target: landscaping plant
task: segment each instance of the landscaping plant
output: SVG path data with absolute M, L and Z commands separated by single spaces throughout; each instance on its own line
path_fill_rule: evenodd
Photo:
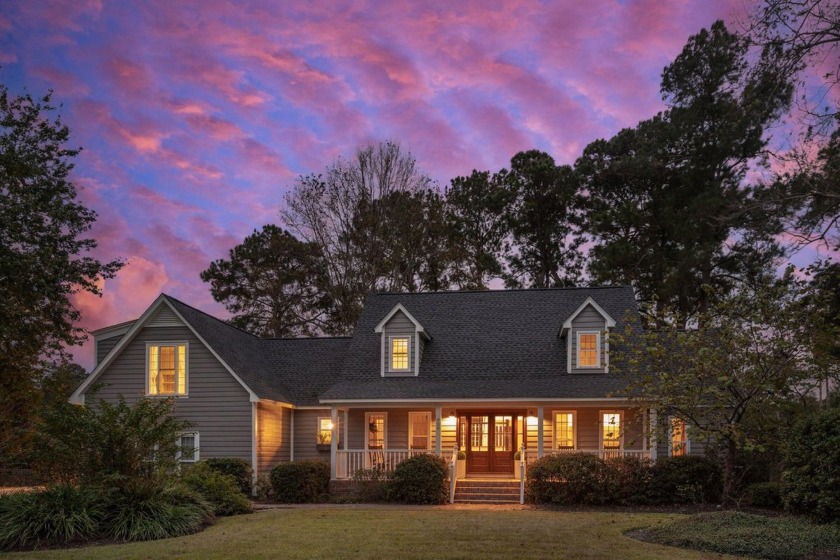
M 445 460 L 430 454 L 420 454 L 403 461 L 396 466 L 391 476 L 389 487 L 390 497 L 394 500 L 412 504 L 440 504 L 445 502 L 448 496 L 448 465 Z
M 251 503 L 242 491 L 236 480 L 232 475 L 223 473 L 213 468 L 207 463 L 202 461 L 185 469 L 181 479 L 188 487 L 202 495 L 212 506 L 215 516 L 225 516 L 249 513 L 253 510 Z
M 326 501 L 329 495 L 330 465 L 324 461 L 308 459 L 278 465 L 271 470 L 271 482 L 274 492 L 275 501 L 283 503 L 316 503 Z

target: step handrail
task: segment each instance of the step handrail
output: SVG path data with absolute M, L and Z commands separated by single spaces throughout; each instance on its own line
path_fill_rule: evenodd
M 457 467 L 458 447 L 456 444 L 453 449 L 452 456 L 450 462 L 450 504 L 454 504 L 457 480 Z
M 520 447 L 520 462 L 519 466 L 520 472 L 520 504 L 524 504 L 525 496 L 525 489 L 526 467 L 526 453 L 527 451 L 523 443 Z

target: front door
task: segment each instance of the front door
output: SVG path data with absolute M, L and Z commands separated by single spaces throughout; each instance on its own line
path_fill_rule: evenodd
M 467 428 L 466 440 L 467 456 L 467 472 L 471 474 L 513 474 L 516 426 L 516 416 L 508 414 L 494 414 L 468 414 L 466 418 Z

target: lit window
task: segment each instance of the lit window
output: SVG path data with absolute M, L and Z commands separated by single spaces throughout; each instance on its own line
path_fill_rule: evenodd
M 174 345 L 148 345 L 148 395 L 186 395 L 187 359 L 187 344 L 176 344 Z
M 621 448 L 621 444 L 622 416 L 620 412 L 602 413 L 602 445 L 604 450 L 615 450 Z
M 557 412 L 555 415 L 555 441 L 557 449 L 575 449 L 575 416 L 574 412 Z
M 409 337 L 395 337 L 391 339 L 391 370 L 409 370 Z
M 369 449 L 380 450 L 385 449 L 385 440 L 386 436 L 385 431 L 385 413 L 368 413 L 367 416 L 368 431 L 367 440 L 367 448 Z
M 681 419 L 674 416 L 671 420 L 671 456 L 682 456 L 686 454 L 687 450 L 687 438 L 686 423 Z
M 593 367 L 595 368 L 600 367 L 600 333 L 587 333 L 579 332 L 577 336 L 578 350 L 577 362 L 579 368 Z
M 333 424 L 330 417 L 318 417 L 317 444 L 328 445 L 332 443 Z
M 177 458 L 180 462 L 189 463 L 195 462 L 199 460 L 199 449 L 198 445 L 199 435 L 196 431 L 195 433 L 185 433 L 180 435 L 178 441 L 178 454 Z
M 419 449 L 426 450 L 431 448 L 431 412 L 409 412 L 409 436 L 410 448 L 415 450 Z

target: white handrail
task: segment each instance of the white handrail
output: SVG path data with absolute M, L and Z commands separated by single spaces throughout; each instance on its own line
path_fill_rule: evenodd
M 519 462 L 520 476 L 520 504 L 524 504 L 525 494 L 526 465 L 526 454 L 527 452 L 523 443 L 520 447 L 520 458 Z
M 457 467 L 458 447 L 456 444 L 453 449 L 452 456 L 450 462 L 450 504 L 454 503 L 456 489 L 457 479 Z

